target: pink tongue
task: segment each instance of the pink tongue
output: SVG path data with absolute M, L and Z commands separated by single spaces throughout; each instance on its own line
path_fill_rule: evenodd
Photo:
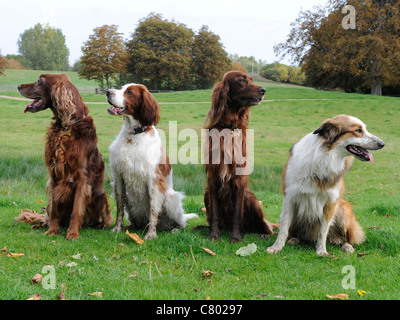
M 371 153 L 368 152 L 367 154 L 370 160 L 371 164 L 373 164 L 374 163 L 374 159 Z

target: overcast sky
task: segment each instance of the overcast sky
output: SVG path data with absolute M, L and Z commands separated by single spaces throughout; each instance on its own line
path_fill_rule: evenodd
M 81 48 L 83 44 L 93 32 L 93 28 L 107 24 L 114 24 L 119 26 L 119 32 L 123 33 L 125 38 L 129 38 L 134 31 L 140 19 L 147 17 L 150 12 L 161 13 L 165 19 L 172 20 L 184 24 L 189 28 L 196 32 L 204 25 L 208 25 L 212 32 L 219 35 L 226 51 L 231 54 L 237 54 L 243 56 L 254 56 L 258 59 L 266 60 L 269 64 L 277 59 L 273 51 L 274 45 L 285 40 L 290 30 L 290 23 L 296 19 L 301 9 L 308 10 L 317 5 L 325 5 L 327 0 L 282 0 L 278 1 L 262 0 L 112 0 L 69 0 L 65 1 L 53 0 L 2 0 L 0 7 L 0 50 L 2 55 L 13 54 L 18 54 L 17 41 L 21 33 L 39 23 L 46 24 L 61 29 L 66 38 L 66 42 L 70 52 L 70 64 L 74 63 L 81 55 Z

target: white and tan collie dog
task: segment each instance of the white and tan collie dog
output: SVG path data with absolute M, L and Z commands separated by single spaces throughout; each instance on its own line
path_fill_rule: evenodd
M 195 214 L 185 214 L 182 205 L 183 193 L 173 190 L 172 167 L 164 150 L 160 136 L 155 126 L 160 119 L 159 106 L 155 99 L 145 86 L 134 84 L 127 84 L 120 90 L 110 90 L 106 92 L 107 101 L 111 105 L 107 110 L 111 115 L 124 116 L 124 123 L 121 131 L 110 147 L 110 164 L 113 181 L 114 195 L 117 207 L 117 213 L 116 224 L 113 231 L 120 231 L 123 227 L 124 210 L 126 211 L 128 220 L 131 224 L 130 228 L 149 228 L 144 238 L 146 240 L 157 237 L 156 229 L 163 230 L 185 227 L 187 220 L 198 216 Z
M 278 253 L 284 246 L 287 238 L 289 237 L 289 244 L 297 244 L 302 240 L 316 242 L 316 253 L 320 256 L 327 256 L 326 240 L 334 244 L 341 245 L 343 250 L 350 253 L 354 251 L 353 245 L 362 243 L 365 239 L 365 234 L 354 216 L 351 205 L 342 198 L 344 191 L 344 175 L 351 167 L 354 157 L 362 161 L 374 161 L 372 155 L 368 150 L 377 150 L 383 148 L 384 142 L 367 131 L 365 124 L 357 118 L 346 115 L 340 115 L 332 118 L 325 120 L 319 128 L 305 136 L 291 148 L 290 155 L 283 174 L 283 184 L 284 198 L 280 221 L 279 233 L 275 243 L 267 249 L 267 253 Z

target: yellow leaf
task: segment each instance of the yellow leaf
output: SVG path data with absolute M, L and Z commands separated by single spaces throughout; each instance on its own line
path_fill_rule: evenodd
M 22 253 L 8 253 L 7 256 L 10 257 L 21 257 L 25 255 Z
M 207 271 L 203 271 L 202 274 L 202 278 L 207 279 L 205 278 L 209 278 L 215 274 L 211 271 L 209 270 L 205 270 Z
M 207 248 L 201 247 L 202 249 L 211 255 L 214 256 L 217 254 L 215 253 L 209 249 Z
M 326 297 L 330 299 L 336 299 L 345 300 L 349 299 L 349 295 L 344 293 L 339 293 L 341 294 L 337 294 L 333 296 L 331 296 L 327 294 Z
M 28 298 L 27 300 L 42 300 L 40 294 L 41 293 L 38 293 Z
M 42 200 L 39 200 L 35 201 L 35 203 L 44 203 L 44 201 Z
M 88 296 L 99 297 L 103 298 L 101 297 L 103 297 L 102 292 L 96 292 L 92 293 L 87 293 Z
M 138 244 L 140 245 L 144 243 L 144 239 L 143 241 L 136 233 L 129 233 L 129 232 L 127 229 L 126 232 L 127 236 Z

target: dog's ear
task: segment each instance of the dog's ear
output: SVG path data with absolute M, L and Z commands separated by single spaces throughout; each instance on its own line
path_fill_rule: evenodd
M 76 112 L 77 107 L 74 101 L 74 95 L 72 90 L 68 83 L 62 82 L 58 82 L 52 86 L 51 96 L 53 104 L 53 107 L 58 116 L 63 123 L 68 123 L 71 119 L 72 115 Z
M 140 104 L 139 109 L 139 121 L 143 127 L 144 126 L 157 125 L 160 119 L 160 109 L 158 104 L 156 100 L 152 94 L 145 88 L 142 88 Z
M 332 119 L 328 119 L 317 129 L 312 133 L 317 134 L 319 135 L 325 139 L 327 144 L 332 144 L 338 139 L 340 131 L 338 125 L 333 122 Z
M 209 114 L 210 119 L 213 125 L 219 122 L 223 116 L 227 107 L 228 102 L 230 98 L 229 97 L 229 85 L 226 81 L 222 81 L 217 83 L 214 87 L 212 94 L 212 105 Z

